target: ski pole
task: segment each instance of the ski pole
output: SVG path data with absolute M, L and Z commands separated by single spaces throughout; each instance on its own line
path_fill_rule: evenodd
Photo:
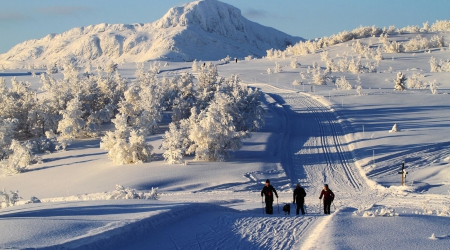
M 336 212 L 336 208 L 334 202 L 332 202 L 333 206 Z
M 278 200 L 278 196 L 277 198 L 277 204 L 278 210 L 278 214 L 280 214 L 279 205 Z
M 322 201 L 320 199 L 319 204 L 319 214 L 321 210 Z
M 307 212 L 307 208 L 305 203 L 304 205 L 305 211 L 305 215 Z
M 263 198 L 261 195 L 262 203 L 262 210 L 263 214 L 265 214 L 264 207 L 264 203 Z

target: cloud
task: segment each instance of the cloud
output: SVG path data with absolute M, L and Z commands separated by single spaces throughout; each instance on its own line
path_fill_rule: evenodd
M 249 18 L 262 19 L 275 17 L 268 12 L 264 10 L 260 10 L 251 8 L 245 11 L 244 16 L 248 17 Z
M 90 9 L 89 7 L 81 6 L 48 6 L 46 7 L 42 7 L 37 10 L 39 13 L 49 15 L 71 15 L 83 12 L 89 11 Z
M 15 12 L 8 13 L 4 12 L 0 12 L 0 21 L 15 21 L 27 19 L 27 17 L 19 13 L 13 13 Z

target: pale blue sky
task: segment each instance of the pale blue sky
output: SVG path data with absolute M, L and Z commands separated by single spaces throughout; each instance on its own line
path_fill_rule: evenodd
M 345 30 L 349 30 L 362 25 L 375 25 L 381 27 L 392 25 L 399 27 L 410 25 L 422 25 L 424 21 L 434 22 L 435 20 L 450 19 L 450 0 L 308 0 L 222 0 L 241 9 L 244 16 L 253 21 L 276 28 L 289 34 L 309 38 L 327 36 Z M 145 23 L 155 21 L 164 15 L 170 7 L 181 5 L 190 0 L 77 0 L 0 0 L 0 53 L 4 53 L 16 44 L 29 39 L 41 38 L 50 33 L 60 33 L 74 27 L 102 23 Z

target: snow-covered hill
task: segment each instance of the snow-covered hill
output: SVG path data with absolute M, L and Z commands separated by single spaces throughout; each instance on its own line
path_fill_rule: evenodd
M 249 55 L 260 56 L 265 55 L 265 51 L 271 48 L 282 49 L 291 44 L 298 42 L 301 38 L 291 36 L 277 30 L 250 21 L 241 15 L 241 11 L 234 7 L 216 0 L 202 0 L 189 3 L 183 6 L 171 8 L 161 19 L 152 23 L 140 24 L 100 24 L 74 28 L 61 34 L 51 34 L 39 40 L 31 40 L 18 44 L 5 54 L 0 55 L 0 63 L 6 65 L 16 62 L 54 62 L 68 57 L 83 61 L 88 60 L 94 60 L 98 62 L 112 60 L 118 62 L 140 62 L 150 60 L 191 61 L 195 59 L 202 60 L 217 60 L 228 56 L 241 58 Z

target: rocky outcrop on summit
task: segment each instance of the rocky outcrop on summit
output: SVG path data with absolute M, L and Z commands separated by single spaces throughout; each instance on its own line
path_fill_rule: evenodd
M 228 4 L 215 0 L 201 0 L 178 7 L 171 8 L 162 18 L 152 23 L 127 25 L 123 24 L 101 24 L 75 28 L 61 34 L 52 34 L 38 40 L 31 40 L 18 44 L 5 54 L 0 55 L 0 63 L 25 62 L 42 62 L 47 64 L 70 58 L 80 61 L 106 62 L 110 61 L 121 62 L 140 62 L 152 60 L 186 61 L 199 60 L 217 60 L 227 56 L 240 57 L 251 55 L 260 57 L 265 55 L 266 50 L 271 48 L 282 49 L 303 39 L 291 36 L 269 27 L 262 26 L 243 17 L 240 10 Z

